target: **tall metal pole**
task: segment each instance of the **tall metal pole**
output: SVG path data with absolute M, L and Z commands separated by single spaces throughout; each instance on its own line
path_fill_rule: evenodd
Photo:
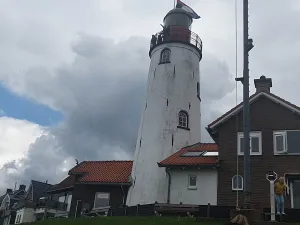
M 251 207 L 251 173 L 250 150 L 250 138 L 249 131 L 250 133 L 249 108 L 249 52 L 253 47 L 252 43 L 252 39 L 248 39 L 248 0 L 243 0 L 243 30 L 244 58 L 243 80 L 242 78 L 243 84 L 243 122 L 244 144 L 244 207 L 248 209 Z

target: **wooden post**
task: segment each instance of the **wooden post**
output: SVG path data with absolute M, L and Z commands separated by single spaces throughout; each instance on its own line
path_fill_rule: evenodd
M 210 205 L 211 207 L 210 203 L 208 203 L 207 208 L 207 218 L 210 218 Z
M 139 204 L 137 205 L 136 216 L 140 215 L 139 214 Z
M 127 205 L 125 205 L 124 214 L 124 216 L 127 216 Z

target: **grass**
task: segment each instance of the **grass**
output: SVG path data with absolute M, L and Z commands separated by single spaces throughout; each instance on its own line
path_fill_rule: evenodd
M 213 221 L 201 222 L 196 222 L 196 220 L 192 218 L 179 218 L 179 219 L 172 217 L 97 217 L 99 218 L 71 219 L 50 220 L 33 223 L 35 225 L 100 225 L 98 224 L 105 225 L 160 225 L 188 225 L 192 224 L 211 225 L 221 225 L 223 222 Z

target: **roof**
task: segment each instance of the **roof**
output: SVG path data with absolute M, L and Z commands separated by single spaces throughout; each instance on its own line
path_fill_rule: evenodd
M 207 152 L 218 152 L 218 145 L 214 143 L 199 143 L 183 148 L 174 154 L 170 156 L 157 164 L 161 167 L 178 166 L 214 166 L 218 164 L 218 156 L 217 154 L 213 156 L 205 156 L 206 151 Z M 205 153 L 199 156 L 184 156 L 182 155 L 188 152 L 201 152 Z
M 39 198 L 44 197 L 47 192 L 47 190 L 49 190 L 53 185 L 43 182 L 39 182 L 39 181 L 32 180 L 31 182 L 33 194 L 33 199 L 31 200 L 36 201 L 37 201 Z
M 2 202 L 6 195 L 5 193 L 4 195 L 0 196 L 0 206 Z
M 28 201 L 24 199 L 25 200 L 21 200 L 17 202 L 15 202 L 17 203 L 13 205 L 12 209 L 14 210 L 18 210 L 22 208 L 35 208 L 36 204 L 36 202 Z
M 83 176 L 78 179 L 77 182 L 84 183 L 112 183 L 110 184 L 130 183 L 130 178 L 133 162 L 134 161 L 84 161 L 69 171 L 69 175 L 74 174 L 83 174 Z
M 259 92 L 254 94 L 249 98 L 250 105 L 251 104 L 261 97 L 263 96 L 274 102 L 279 104 L 288 109 L 299 114 L 300 114 L 300 107 L 297 106 L 287 101 L 272 93 L 263 92 Z M 243 102 L 242 102 L 224 114 L 208 125 L 208 129 L 210 129 L 214 128 L 223 123 L 229 119 L 234 115 L 240 112 L 243 108 Z
M 9 193 L 10 199 L 16 199 L 14 200 L 22 199 L 24 198 L 27 192 L 24 190 L 16 190 L 11 193 Z
M 69 176 L 59 183 L 55 185 L 54 185 L 46 192 L 52 192 L 60 190 L 64 190 L 69 188 L 73 188 L 73 187 L 75 183 L 75 176 L 73 175 L 71 175 Z

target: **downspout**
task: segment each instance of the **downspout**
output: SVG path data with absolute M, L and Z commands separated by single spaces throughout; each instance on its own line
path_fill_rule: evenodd
M 123 207 L 125 204 L 125 193 L 122 185 L 121 184 L 121 189 L 123 196 Z
M 168 187 L 167 191 L 168 189 L 167 196 L 167 204 L 170 204 L 170 195 L 171 181 L 171 176 L 169 170 L 168 172 L 168 168 L 166 168 L 166 172 L 168 175 Z

